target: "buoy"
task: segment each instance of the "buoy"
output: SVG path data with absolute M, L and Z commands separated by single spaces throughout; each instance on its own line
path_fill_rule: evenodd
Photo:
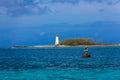
M 81 56 L 84 58 L 88 58 L 91 57 L 89 53 L 88 55 L 88 47 L 85 47 L 84 50 L 85 53 Z

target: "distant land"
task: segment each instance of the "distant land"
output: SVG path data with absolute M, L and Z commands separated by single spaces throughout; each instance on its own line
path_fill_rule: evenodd
M 54 47 L 76 47 L 89 46 L 120 46 L 120 44 L 104 44 L 101 42 L 95 43 L 92 39 L 84 38 L 71 38 L 61 41 L 58 45 L 52 44 L 54 45 L 42 45 L 28 46 L 11 46 L 11 48 L 41 48 Z
M 44 45 L 32 46 L 12 46 L 9 48 L 47 48 L 60 47 L 86 47 L 84 46 L 93 47 L 103 47 L 107 46 L 105 47 L 109 46 L 113 47 L 111 46 L 120 46 L 120 44 L 101 44 L 99 45 L 84 45 L 72 46 L 60 45 L 59 46 L 53 45 Z

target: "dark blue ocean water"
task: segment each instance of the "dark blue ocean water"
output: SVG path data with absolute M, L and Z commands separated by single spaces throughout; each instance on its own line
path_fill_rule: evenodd
M 91 58 L 89 58 L 85 59 L 80 56 L 84 53 L 84 51 L 83 47 L 72 47 L 68 48 L 52 48 L 26 49 L 9 49 L 11 48 L 3 49 L 1 47 L 0 52 L 0 80 L 108 80 L 120 80 L 120 47 L 89 47 L 89 53 L 91 54 Z

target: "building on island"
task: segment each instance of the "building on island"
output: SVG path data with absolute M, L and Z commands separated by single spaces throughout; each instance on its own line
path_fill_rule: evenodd
M 59 36 L 57 34 L 55 40 L 55 45 L 58 46 L 59 44 Z

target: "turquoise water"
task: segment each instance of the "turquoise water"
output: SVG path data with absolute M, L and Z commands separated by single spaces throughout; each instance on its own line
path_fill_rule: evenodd
M 90 47 L 89 50 L 90 55 L 93 57 L 85 59 L 80 56 L 84 53 L 84 49 L 81 47 L 72 47 L 70 48 L 49 48 L 31 49 L 0 49 L 0 80 L 108 80 L 120 80 L 120 47 Z

